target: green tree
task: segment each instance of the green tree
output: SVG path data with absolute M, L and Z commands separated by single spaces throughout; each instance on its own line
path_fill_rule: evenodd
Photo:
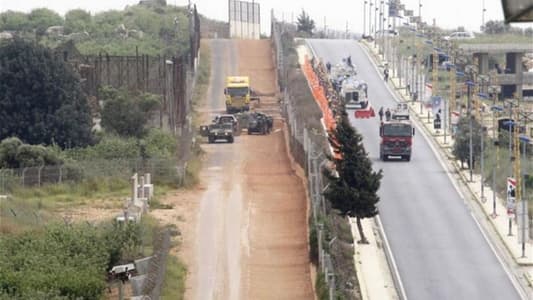
M 102 93 L 104 102 L 104 107 L 102 111 L 102 127 L 107 131 L 111 133 L 115 133 L 121 136 L 141 138 L 146 133 L 145 126 L 150 116 L 150 112 L 159 105 L 159 97 L 151 94 L 132 95 L 124 91 L 119 91 L 105 86 Z
M 0 139 L 15 136 L 30 144 L 58 145 L 63 148 L 88 145 L 91 141 L 91 131 L 92 121 L 86 97 L 82 93 L 79 80 L 75 73 L 68 64 L 58 57 L 54 56 L 50 50 L 33 43 L 15 39 L 14 41 L 4 44 L 0 48 Z
M 360 243 L 368 243 L 363 231 L 360 219 L 373 217 L 378 214 L 378 210 L 376 206 L 379 201 L 379 197 L 377 194 L 382 176 L 382 169 L 376 172 L 372 168 L 372 163 L 368 156 L 363 144 L 363 138 L 351 125 L 345 111 L 342 111 L 341 117 L 334 132 L 332 132 L 329 139 L 336 157 L 328 157 L 335 167 L 335 172 L 329 171 L 324 172 L 329 181 L 328 187 L 323 194 L 329 201 L 334 209 L 339 209 L 341 216 L 346 216 L 355 217 L 359 233 L 361 237 Z
M 453 155 L 459 160 L 461 161 L 461 167 L 463 167 L 464 162 L 470 163 L 470 123 L 468 117 L 462 117 L 458 122 L 453 151 Z M 473 161 L 473 167 L 475 166 L 475 162 L 480 158 L 481 152 L 481 134 L 483 134 L 486 142 L 486 133 L 482 129 L 481 125 L 476 119 L 472 119 L 472 129 Z
M 8 30 L 9 31 L 23 31 L 27 29 L 29 23 L 27 14 L 21 12 L 17 12 L 9 10 L 0 14 L 0 31 Z
M 315 28 L 315 22 L 310 17 L 303 9 L 302 12 L 297 18 L 297 31 L 307 33 L 311 37 Z
M 63 25 L 63 18 L 57 13 L 49 9 L 45 8 L 39 8 L 31 11 L 28 16 L 29 22 L 29 27 L 36 32 L 37 36 L 42 36 L 50 26 L 54 26 Z
M 80 9 L 69 10 L 65 15 L 65 34 L 88 31 L 87 32 L 91 31 L 92 25 L 92 19 L 90 13 L 84 10 Z
M 484 27 L 483 28 L 485 33 L 490 34 L 499 34 L 508 32 L 510 29 L 510 25 L 506 24 L 502 21 L 497 21 L 491 20 L 487 22 L 486 22 Z

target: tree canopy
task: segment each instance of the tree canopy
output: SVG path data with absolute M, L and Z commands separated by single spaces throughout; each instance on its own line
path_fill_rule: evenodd
M 302 12 L 297 18 L 297 31 L 299 32 L 303 32 L 309 34 L 310 36 L 312 35 L 315 28 L 315 22 L 310 17 L 303 9 Z
M 146 133 L 145 126 L 152 111 L 159 106 L 160 102 L 159 96 L 151 94 L 144 94 L 136 95 L 123 91 L 108 87 L 104 87 L 101 92 L 104 103 L 104 107 L 102 113 L 102 126 L 106 131 L 126 137 L 142 137 Z
M 368 154 L 364 148 L 362 136 L 352 127 L 344 110 L 334 132 L 332 132 L 329 139 L 334 151 L 339 156 L 329 157 L 330 161 L 334 163 L 336 173 L 327 170 L 325 174 L 329 181 L 329 187 L 325 190 L 324 195 L 329 201 L 334 209 L 338 209 L 341 215 L 345 216 L 356 217 L 361 237 L 361 242 L 366 242 L 360 223 L 360 219 L 373 217 L 378 214 L 377 205 L 379 198 L 377 194 L 382 176 L 382 170 L 375 172 L 372 168 L 372 163 L 368 156 Z
M 461 161 L 461 163 L 465 162 L 469 163 L 470 151 L 470 133 L 469 129 L 470 123 L 468 117 L 464 117 L 459 120 L 454 144 L 453 153 L 456 158 Z M 476 119 L 472 119 L 472 130 L 473 158 L 474 162 L 480 158 L 481 152 L 481 134 L 485 135 L 487 133 L 483 132 L 481 124 Z M 487 140 L 485 137 L 485 141 Z
M 26 143 L 51 145 L 56 144 L 62 147 L 84 146 L 91 142 L 91 131 L 92 121 L 86 97 L 82 93 L 78 77 L 69 65 L 53 54 L 50 50 L 31 42 L 16 39 L 0 46 L 0 140 L 7 137 L 16 136 Z

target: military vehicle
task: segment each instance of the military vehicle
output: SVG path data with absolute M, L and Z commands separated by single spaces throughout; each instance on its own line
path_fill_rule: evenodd
M 248 119 L 248 134 L 259 133 L 264 135 L 271 132 L 273 127 L 273 118 L 263 113 L 258 112 L 254 112 L 249 114 Z
M 229 143 L 234 143 L 234 136 L 233 131 L 234 133 L 233 125 L 230 123 L 213 123 L 215 124 L 205 125 L 200 127 L 200 131 L 201 135 L 207 137 L 209 143 L 214 143 L 218 140 L 225 140 Z

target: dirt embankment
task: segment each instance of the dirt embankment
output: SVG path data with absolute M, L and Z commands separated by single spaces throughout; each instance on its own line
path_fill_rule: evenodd
M 249 212 L 249 227 L 248 231 L 249 247 L 248 251 L 244 251 L 243 299 L 313 299 L 309 262 L 307 236 L 307 206 L 304 185 L 292 168 L 286 148 L 281 121 L 276 121 L 274 132 L 267 136 L 252 136 L 244 140 L 245 146 L 243 174 L 244 199 L 246 199 Z M 275 69 L 272 57 L 272 49 L 268 40 L 260 41 L 239 41 L 239 73 L 250 75 L 252 86 L 263 94 L 276 95 Z M 261 97 L 261 106 L 256 110 L 265 111 L 274 115 L 276 119 L 280 119 L 278 100 L 275 96 Z

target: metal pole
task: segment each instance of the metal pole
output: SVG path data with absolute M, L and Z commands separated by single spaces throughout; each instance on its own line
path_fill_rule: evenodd
M 480 164 L 481 170 L 480 174 L 481 178 L 480 182 L 481 192 L 481 201 L 484 202 L 486 201 L 484 194 L 484 135 L 485 131 L 484 129 L 483 118 L 481 118 L 481 143 L 480 148 L 481 146 Z
M 521 200 L 522 204 L 522 228 L 521 232 L 522 236 L 522 258 L 526 258 L 525 253 L 526 233 L 526 229 L 527 227 L 526 225 L 529 221 L 527 217 L 526 201 L 528 200 L 526 196 L 527 195 L 526 190 L 526 181 L 528 176 L 524 173 L 523 176 L 522 184 L 523 192 Z M 522 147 L 524 155 L 527 159 L 526 146 L 526 142 L 523 142 L 523 147 Z
M 364 1 L 363 18 L 363 38 L 366 34 L 366 6 L 368 2 L 369 1 Z
M 469 168 L 470 182 L 474 181 L 473 180 L 473 167 L 472 169 L 473 161 L 473 134 L 472 130 L 473 124 L 472 114 L 471 95 L 471 86 L 469 83 L 467 86 L 467 102 L 468 100 L 467 106 L 469 121 Z M 469 80 L 472 80 L 472 70 L 470 70 L 469 75 Z
M 510 104 L 509 119 L 508 125 L 509 141 L 508 150 L 509 148 L 509 159 L 511 163 L 511 167 L 510 176 L 511 178 L 513 175 L 513 167 L 512 158 L 513 154 L 512 147 L 512 135 L 513 137 L 512 130 L 512 121 L 511 123 L 512 117 L 513 107 L 513 103 L 511 100 Z
M 374 40 L 377 44 L 377 28 L 378 24 L 377 20 L 378 10 L 377 0 L 374 0 L 374 5 L 375 9 L 374 16 Z
M 493 167 L 492 178 L 492 183 L 493 207 L 493 211 L 491 215 L 494 219 L 497 215 L 496 210 L 496 167 Z M 498 157 L 497 150 L 495 149 L 496 160 L 498 160 Z M 495 148 L 499 148 L 498 147 L 494 141 L 494 144 Z

